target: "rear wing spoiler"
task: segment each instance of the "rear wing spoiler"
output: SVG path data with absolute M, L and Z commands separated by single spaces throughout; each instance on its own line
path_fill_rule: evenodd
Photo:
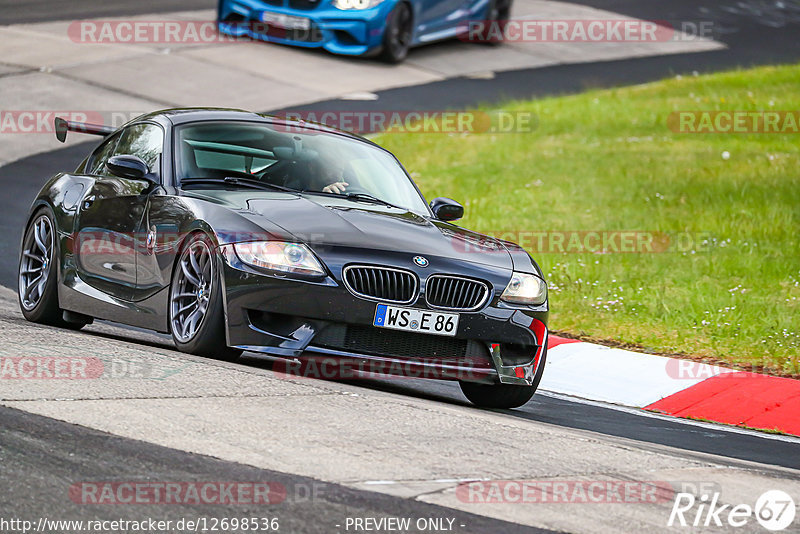
M 115 127 L 107 126 L 68 121 L 59 117 L 56 117 L 54 122 L 55 126 L 55 131 L 58 141 L 65 142 L 67 136 L 67 132 L 71 131 L 95 135 L 105 136 L 109 135 L 115 131 Z

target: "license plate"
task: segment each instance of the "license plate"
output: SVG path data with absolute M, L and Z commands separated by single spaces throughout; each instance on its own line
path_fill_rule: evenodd
M 448 336 L 456 336 L 459 319 L 458 314 L 436 312 L 424 310 L 391 306 L 380 303 L 377 307 L 373 325 L 377 327 L 414 332 Z
M 296 30 L 306 30 L 310 29 L 310 19 L 277 13 L 267 12 L 262 12 L 262 21 L 269 25 L 285 29 Z

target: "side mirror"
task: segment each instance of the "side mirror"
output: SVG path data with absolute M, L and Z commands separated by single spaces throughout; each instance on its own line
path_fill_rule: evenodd
M 443 221 L 453 221 L 462 218 L 464 214 L 464 207 L 457 202 L 451 199 L 442 197 L 438 197 L 431 201 L 430 206 L 436 218 Z
M 151 177 L 147 176 L 150 171 L 148 166 L 140 157 L 131 155 L 119 155 L 111 157 L 105 164 L 110 173 L 118 177 L 136 180 L 153 181 Z

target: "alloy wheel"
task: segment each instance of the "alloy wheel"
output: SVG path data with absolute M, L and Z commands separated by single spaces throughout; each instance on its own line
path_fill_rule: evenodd
M 19 288 L 20 300 L 25 310 L 31 310 L 37 306 L 43 297 L 46 285 L 50 275 L 53 256 L 54 240 L 53 227 L 49 218 L 41 214 L 30 226 L 24 242 L 19 274 Z
M 198 240 L 190 244 L 182 253 L 172 286 L 172 292 L 170 300 L 170 318 L 172 331 L 177 340 L 183 343 L 191 341 L 198 332 L 209 309 L 214 280 L 213 257 L 207 243 L 203 240 Z
M 400 9 L 395 13 L 396 18 L 391 25 L 389 29 L 390 34 L 389 39 L 389 45 L 392 49 L 393 56 L 400 58 L 405 57 L 410 46 L 412 30 L 411 19 L 411 12 L 405 4 L 402 4 Z

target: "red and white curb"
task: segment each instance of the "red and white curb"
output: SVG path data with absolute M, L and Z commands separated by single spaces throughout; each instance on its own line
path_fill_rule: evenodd
M 550 335 L 548 341 L 548 352 L 545 372 L 540 386 L 543 390 L 590 400 L 637 408 L 678 417 L 704 420 L 764 430 L 776 430 L 789 434 L 800 436 L 800 381 L 796 380 L 734 370 L 692 361 L 646 354 L 558 337 Z

